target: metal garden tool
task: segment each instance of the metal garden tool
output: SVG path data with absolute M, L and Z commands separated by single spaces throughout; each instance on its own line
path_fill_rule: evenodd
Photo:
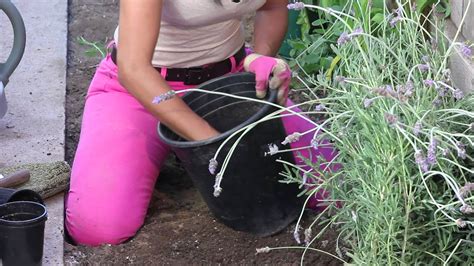
M 16 7 L 12 4 L 10 0 L 0 0 L 0 9 L 6 14 L 10 21 L 12 25 L 14 35 L 13 42 L 13 47 L 10 54 L 7 59 L 5 63 L 0 63 L 0 119 L 6 114 L 7 108 L 7 103 L 5 93 L 5 86 L 7 85 L 9 78 L 18 65 L 23 55 L 25 47 L 26 40 L 26 36 L 24 23 L 22 18 L 19 12 Z

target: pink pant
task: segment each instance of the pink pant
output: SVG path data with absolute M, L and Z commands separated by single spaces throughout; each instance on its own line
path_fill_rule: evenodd
M 134 236 L 143 223 L 159 172 L 160 167 L 170 150 L 159 138 L 157 134 L 158 120 L 145 110 L 143 106 L 120 85 L 117 76 L 117 68 L 108 55 L 101 63 L 90 85 L 85 104 L 80 139 L 72 169 L 70 188 L 66 201 L 66 219 L 65 224 L 69 233 L 77 243 L 95 246 L 102 244 L 118 244 Z M 288 133 L 305 131 L 314 126 L 298 117 L 286 117 L 284 121 Z M 311 136 L 308 135 L 292 146 L 310 146 Z M 168 82 L 175 91 L 190 87 L 180 82 Z M 332 149 L 313 152 L 314 156 L 322 152 L 329 158 L 332 154 Z M 304 156 L 309 156 L 309 151 L 302 151 Z

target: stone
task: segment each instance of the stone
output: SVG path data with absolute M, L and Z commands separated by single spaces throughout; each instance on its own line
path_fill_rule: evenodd
M 454 0 L 450 2 L 452 11 L 451 14 L 451 19 L 456 26 L 458 28 L 462 19 L 463 13 L 463 8 L 464 0 Z

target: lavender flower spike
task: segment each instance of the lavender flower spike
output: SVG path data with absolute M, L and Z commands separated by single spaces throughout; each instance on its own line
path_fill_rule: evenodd
M 466 152 L 465 145 L 461 142 L 457 142 L 456 145 L 458 156 L 458 157 L 462 159 L 466 159 Z
M 351 39 L 348 33 L 347 32 L 343 32 L 340 36 L 337 41 L 337 44 L 340 46 L 350 41 Z
M 465 58 L 471 59 L 473 55 L 472 48 L 468 45 L 464 43 L 462 44 L 461 45 L 461 52 Z
M 455 89 L 453 92 L 453 97 L 454 95 L 455 99 L 460 100 L 464 97 L 464 95 L 463 91 L 459 89 Z
M 461 197 L 465 198 L 470 192 L 474 192 L 474 183 L 468 182 L 470 183 L 466 183 L 463 187 L 460 188 L 459 192 L 461 196 Z
M 268 253 L 270 252 L 270 248 L 268 246 L 266 247 L 260 248 L 256 248 L 256 252 L 257 254 L 264 253 Z
M 397 124 L 398 120 L 397 116 L 394 115 L 389 113 L 385 113 L 384 118 L 385 116 L 385 119 L 391 127 L 392 126 L 393 126 Z
M 216 171 L 218 164 L 217 160 L 214 158 L 210 159 L 209 162 L 208 169 L 211 174 L 214 175 Z
M 422 72 L 426 72 L 430 70 L 430 65 L 427 63 L 423 64 L 419 64 L 418 66 L 418 69 Z
M 297 132 L 295 132 L 287 136 L 283 142 L 280 143 L 283 145 L 284 145 L 292 143 L 299 141 L 300 137 L 301 137 L 301 133 Z
M 272 143 L 270 144 L 268 144 L 269 151 L 267 153 L 266 151 L 264 156 L 270 155 L 271 156 L 277 153 L 278 153 L 279 149 L 279 148 L 276 144 Z
M 428 147 L 427 158 L 426 160 L 428 164 L 433 165 L 437 163 L 436 153 L 437 151 L 438 141 L 433 137 Z
M 418 136 L 420 133 L 422 129 L 422 124 L 419 120 L 418 122 L 416 122 L 413 128 L 413 134 L 416 136 Z
M 366 98 L 363 103 L 365 108 L 371 107 L 369 106 L 372 105 L 373 101 L 377 98 L 372 98 L 370 99 Z
M 315 111 L 319 112 L 324 110 L 325 109 L 325 105 L 324 104 L 320 104 L 315 107 Z
M 434 80 L 430 79 L 427 79 L 423 81 L 424 85 L 431 87 L 436 85 L 436 82 Z
M 460 212 L 461 212 L 468 215 L 473 214 L 474 214 L 474 209 L 469 205 L 466 204 L 464 205 L 460 208 Z
M 305 4 L 302 2 L 294 2 L 296 3 L 291 3 L 287 5 L 287 8 L 290 10 L 301 10 L 305 8 Z
M 414 155 L 415 157 L 415 161 L 419 166 L 422 170 L 422 172 L 427 172 L 428 170 L 428 165 L 426 160 L 424 156 L 422 151 L 420 150 L 416 150 Z

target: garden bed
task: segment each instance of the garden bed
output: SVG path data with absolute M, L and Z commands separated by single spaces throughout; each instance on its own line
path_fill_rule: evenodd
M 296 246 L 291 227 L 276 236 L 264 238 L 259 238 L 229 229 L 213 219 L 206 206 L 189 179 L 181 168 L 173 160 L 169 160 L 160 175 L 157 187 L 144 226 L 133 240 L 118 246 L 107 245 L 95 248 L 73 246 L 65 243 L 65 264 L 72 264 L 157 264 L 223 263 L 248 264 L 299 264 L 302 251 L 294 250 L 273 251 L 267 254 L 256 254 L 256 249 L 268 246 Z M 85 52 L 87 48 L 78 44 L 77 38 L 82 36 L 88 40 L 104 43 L 112 35 L 118 20 L 118 0 L 69 0 L 69 31 L 66 112 L 66 160 L 71 163 L 79 136 L 82 110 L 87 89 L 100 57 L 86 57 Z M 338 261 L 324 254 L 313 252 L 305 255 L 305 262 L 314 265 L 337 265 Z M 319 248 L 333 253 L 336 233 L 330 232 L 320 242 Z

